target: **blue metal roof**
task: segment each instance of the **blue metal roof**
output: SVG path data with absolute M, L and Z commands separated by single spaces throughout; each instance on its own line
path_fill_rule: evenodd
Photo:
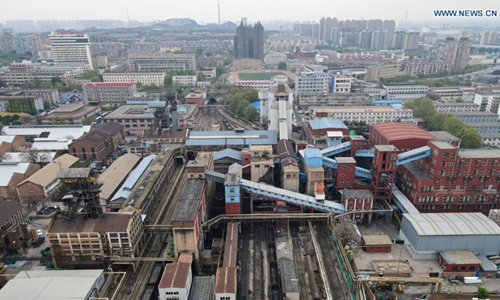
M 131 193 L 134 187 L 145 171 L 156 157 L 156 155 L 149 155 L 141 160 L 141 162 L 130 172 L 125 181 L 119 189 L 115 194 L 111 200 L 111 201 L 115 201 L 121 199 L 127 199 Z
M 226 157 L 229 157 L 239 161 L 243 160 L 242 159 L 242 153 L 239 151 L 238 151 L 231 149 L 225 149 L 214 153 L 213 156 L 214 161 L 222 159 Z
M 341 120 L 328 118 L 322 118 L 318 119 L 310 120 L 309 123 L 312 129 L 315 130 L 331 128 L 333 128 L 348 129 L 348 128 Z
M 403 100 L 396 100 L 393 99 L 389 100 L 373 100 L 372 99 L 371 104 L 402 104 L 403 102 Z
M 261 106 L 260 101 L 257 101 L 249 103 L 256 108 L 258 110 L 260 110 Z
M 316 148 L 313 148 L 309 147 L 304 149 L 305 158 L 312 158 L 316 157 L 323 158 L 323 156 L 320 150 Z

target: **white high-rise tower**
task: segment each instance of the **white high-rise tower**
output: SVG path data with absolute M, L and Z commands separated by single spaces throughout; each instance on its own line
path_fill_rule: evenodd
M 88 35 L 80 32 L 68 31 L 58 31 L 50 34 L 49 38 L 52 54 L 55 62 L 84 62 L 88 64 L 93 68 L 92 63 L 90 40 Z
M 279 134 L 279 139 L 291 139 L 292 135 L 293 97 L 293 91 L 288 87 L 287 82 L 288 78 L 285 76 L 275 76 L 272 80 L 272 86 L 265 92 L 259 92 L 259 96 L 261 103 L 261 122 L 265 119 L 264 116 L 268 117 L 268 130 L 277 130 Z

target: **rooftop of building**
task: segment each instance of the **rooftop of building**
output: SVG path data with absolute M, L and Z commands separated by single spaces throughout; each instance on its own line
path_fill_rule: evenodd
M 500 158 L 500 151 L 497 150 L 499 149 L 462 149 L 458 151 L 459 157 L 466 158 Z
M 135 86 L 135 83 L 131 82 L 89 82 L 83 85 L 85 86 L 82 87 L 128 87 Z
M 126 232 L 132 215 L 134 213 L 134 209 L 132 207 L 131 211 L 109 212 L 101 214 L 97 219 L 90 218 L 89 219 L 85 213 L 77 213 L 72 216 L 70 220 L 66 220 L 65 218 L 55 218 L 53 223 L 48 233 L 78 233 L 101 232 Z
M 500 228 L 497 224 L 482 213 L 429 213 L 419 214 L 403 214 L 403 223 L 405 219 L 409 221 L 415 229 L 418 235 L 423 236 L 451 236 L 458 235 L 489 235 L 500 236 Z
M 404 167 L 413 175 L 419 180 L 432 180 L 433 178 L 424 170 L 414 162 L 412 162 L 404 164 Z
M 0 165 L 0 187 L 7 187 L 9 184 L 14 174 L 26 174 L 27 171 L 31 163 L 25 162 L 14 163 L 10 162 L 1 162 Z
M 304 156 L 306 159 L 311 158 L 323 158 L 323 156 L 320 150 L 316 148 L 308 147 L 303 150 Z
M 381 123 L 375 124 L 370 127 L 376 130 L 389 141 L 401 140 L 410 139 L 418 139 L 433 140 L 436 138 L 424 130 L 415 125 L 411 124 L 399 123 L 388 122 L 386 123 Z
M 64 179 L 88 179 L 91 173 L 91 168 L 62 168 L 64 169 L 60 169 L 57 175 L 57 178 Z
M 495 133 L 493 132 L 491 133 L 479 133 L 479 135 L 480 135 L 482 139 L 499 139 L 500 137 L 500 132 Z
M 280 276 L 281 280 L 281 284 L 283 289 L 283 293 L 287 294 L 290 293 L 299 293 L 300 291 L 299 283 L 296 266 L 294 260 L 285 258 L 279 258 L 278 265 L 279 271 L 282 276 Z
M 390 239 L 388 235 L 384 234 L 379 234 L 381 235 L 363 235 L 362 238 L 363 241 L 366 246 L 381 245 L 388 245 L 393 244 L 392 240 Z
M 263 130 L 259 131 L 249 130 L 241 130 L 240 129 L 233 131 L 189 131 L 189 137 L 186 141 L 186 146 L 218 146 L 216 145 L 225 146 L 255 145 L 276 145 L 278 140 L 277 131 L 275 130 Z
M 474 264 L 481 264 L 481 262 L 472 251 L 468 250 L 446 250 L 444 251 L 438 251 L 439 255 L 445 260 L 447 264 L 451 265 Z
M 177 221 L 190 221 L 194 220 L 195 215 L 198 208 L 198 204 L 201 199 L 204 192 L 205 180 L 197 179 L 187 180 L 180 197 L 174 210 L 172 220 Z
M 86 299 L 91 291 L 94 287 L 98 278 L 102 276 L 103 270 L 68 270 L 46 271 L 22 271 L 7 283 L 0 291 L 0 299 L 21 300 L 51 299 L 56 300 L 79 299 Z
M 362 199 L 373 199 L 374 197 L 372 193 L 372 192 L 367 189 L 343 189 L 342 192 L 342 197 L 348 199 L 355 199 L 353 198 Z
M 435 137 L 438 141 L 451 142 L 460 142 L 461 140 L 461 139 L 446 131 L 428 131 L 428 133 Z
M 106 133 L 99 130 L 94 130 L 92 131 L 87 133 L 80 137 L 77 141 L 82 142 L 82 141 L 88 144 L 96 145 L 100 145 L 106 141 L 111 139 L 110 135 Z
M 187 167 L 201 167 L 201 166 L 205 167 L 207 165 L 207 161 L 205 160 L 191 160 L 187 162 Z
M 131 214 L 122 212 L 109 212 L 100 215 L 97 219 L 94 226 L 93 231 L 96 232 L 126 232 L 131 218 Z
M 356 160 L 352 157 L 335 157 L 334 159 L 339 163 L 356 163 Z
M 428 143 L 435 145 L 437 148 L 442 149 L 446 149 L 450 150 L 452 149 L 456 149 L 458 148 L 445 141 L 437 140 L 435 141 L 431 141 Z
M 141 160 L 132 171 L 130 171 L 127 177 L 123 183 L 111 199 L 111 201 L 120 201 L 128 199 L 134 188 L 139 180 L 143 175 L 146 170 L 152 163 L 156 159 L 157 155 L 148 155 L 148 156 L 141 159 Z
M 224 149 L 213 153 L 213 157 L 214 161 L 220 160 L 227 157 L 239 161 L 243 160 L 242 159 L 242 155 L 241 151 L 237 151 L 232 149 L 227 148 L 229 149 Z
M 76 139 L 92 129 L 90 125 L 26 125 L 14 125 L 12 126 L 4 126 L 2 129 L 2 134 L 13 136 L 19 135 L 24 136 L 32 136 L 48 138 L 53 139 Z
M 278 142 L 277 149 L 278 155 L 283 158 L 284 157 L 290 156 L 291 157 L 295 157 L 298 155 L 297 154 L 293 146 L 293 145 L 292 141 L 288 140 L 279 140 Z
M 214 292 L 216 294 L 236 294 L 237 284 L 237 271 L 235 267 L 221 267 L 217 269 L 216 276 L 216 282 Z
M 99 130 L 102 131 L 111 135 L 114 135 L 118 133 L 124 129 L 126 127 L 123 125 L 112 121 L 110 122 L 102 123 L 98 124 L 94 127 Z
M 43 187 L 45 187 L 52 183 L 57 177 L 58 172 L 62 168 L 69 168 L 75 164 L 79 160 L 78 158 L 68 154 L 64 154 L 46 165 L 41 169 L 28 178 L 21 182 L 18 186 L 26 182 L 33 183 L 37 184 Z
M 72 113 L 85 107 L 85 105 L 80 103 L 67 103 L 65 104 L 52 110 L 52 112 L 57 114 L 60 113 Z
M 330 129 L 330 128 L 341 129 L 348 129 L 348 128 L 341 120 L 328 118 L 319 118 L 321 119 L 317 119 L 309 120 L 308 122 L 310 126 L 313 130 Z
M 99 182 L 103 184 L 100 189 L 100 197 L 106 200 L 109 200 L 113 193 L 117 190 L 119 186 L 125 179 L 134 167 L 136 166 L 140 159 L 140 157 L 136 155 L 128 153 L 124 155 L 117 158 L 102 174 L 98 179 Z
M 449 106 L 458 107 L 475 106 L 479 107 L 479 104 L 476 104 L 472 102 L 463 102 L 459 103 L 455 102 L 448 102 L 446 103 L 434 103 L 434 106 L 439 107 L 445 107 Z M 458 87 L 457 89 L 459 89 Z
M 214 288 L 214 276 L 194 276 L 191 287 L 191 291 L 189 292 L 189 296 L 188 300 L 211 300 Z
M 10 218 L 12 218 L 14 214 L 18 214 L 16 213 L 20 211 L 24 208 L 16 201 L 8 201 L 1 199 L 0 202 L 0 224 L 4 224 L 8 222 Z
M 102 119 L 106 120 L 120 118 L 139 119 L 137 118 L 144 119 L 154 119 L 153 109 L 146 105 L 138 104 L 140 105 L 123 105 L 111 112 Z
M 375 145 L 374 148 L 380 152 L 388 152 L 399 151 L 395 146 L 391 145 Z
M 363 106 L 331 107 L 309 107 L 309 110 L 313 110 L 313 111 L 317 112 L 336 113 L 334 112 L 343 113 L 374 113 L 397 112 L 412 112 L 412 109 L 402 108 L 395 108 L 389 105 L 385 106 L 381 105 L 379 106 Z
M 474 128 L 481 127 L 500 127 L 500 122 L 495 121 L 493 122 L 464 122 L 469 126 Z

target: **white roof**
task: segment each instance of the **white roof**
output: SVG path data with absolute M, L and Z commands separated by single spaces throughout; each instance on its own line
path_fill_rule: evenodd
M 3 141 L 4 142 L 12 143 L 15 137 L 15 135 L 0 135 L 0 145 Z
M 12 178 L 15 172 L 16 173 L 25 174 L 30 164 L 31 163 L 0 163 L 0 185 L 1 187 L 8 186 L 8 185 Z
M 80 126 L 75 125 L 69 126 L 63 126 L 52 125 L 48 126 L 6 126 L 2 128 L 2 134 L 9 135 L 13 135 L 32 136 L 34 135 L 39 136 L 43 132 L 49 132 L 48 137 L 52 139 L 77 139 L 85 133 L 90 131 L 91 127 L 90 125 Z
M 32 145 L 32 149 L 35 150 L 39 150 L 43 151 L 48 150 L 68 150 L 68 145 L 72 143 L 74 141 L 71 139 L 61 139 L 57 140 L 49 139 L 45 139 L 37 138 Z
M 4 162 L 14 163 L 27 162 L 27 158 L 23 156 L 23 152 L 6 152 L 5 154 L 6 156 L 3 161 Z M 41 162 L 41 158 L 43 158 L 43 162 L 52 162 L 56 154 L 56 152 L 44 152 L 42 153 L 37 153 L 37 162 Z
M 482 213 L 426 213 L 424 214 L 417 213 L 413 214 L 403 214 L 403 218 L 408 220 L 415 229 L 418 234 L 422 236 L 463 235 L 500 235 L 500 228 L 497 224 Z
M 19 300 L 49 300 L 86 299 L 89 293 L 103 272 L 102 270 L 78 270 L 64 271 L 23 271 L 7 283 L 0 291 L 0 299 Z

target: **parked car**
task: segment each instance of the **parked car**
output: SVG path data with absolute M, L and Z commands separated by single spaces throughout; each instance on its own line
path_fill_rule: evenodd
M 39 238 L 44 237 L 43 233 L 44 232 L 40 229 L 37 230 L 37 235 Z
M 36 240 L 36 241 L 32 243 L 32 245 L 34 248 L 38 247 L 44 243 L 45 239 L 46 238 L 42 237 Z

